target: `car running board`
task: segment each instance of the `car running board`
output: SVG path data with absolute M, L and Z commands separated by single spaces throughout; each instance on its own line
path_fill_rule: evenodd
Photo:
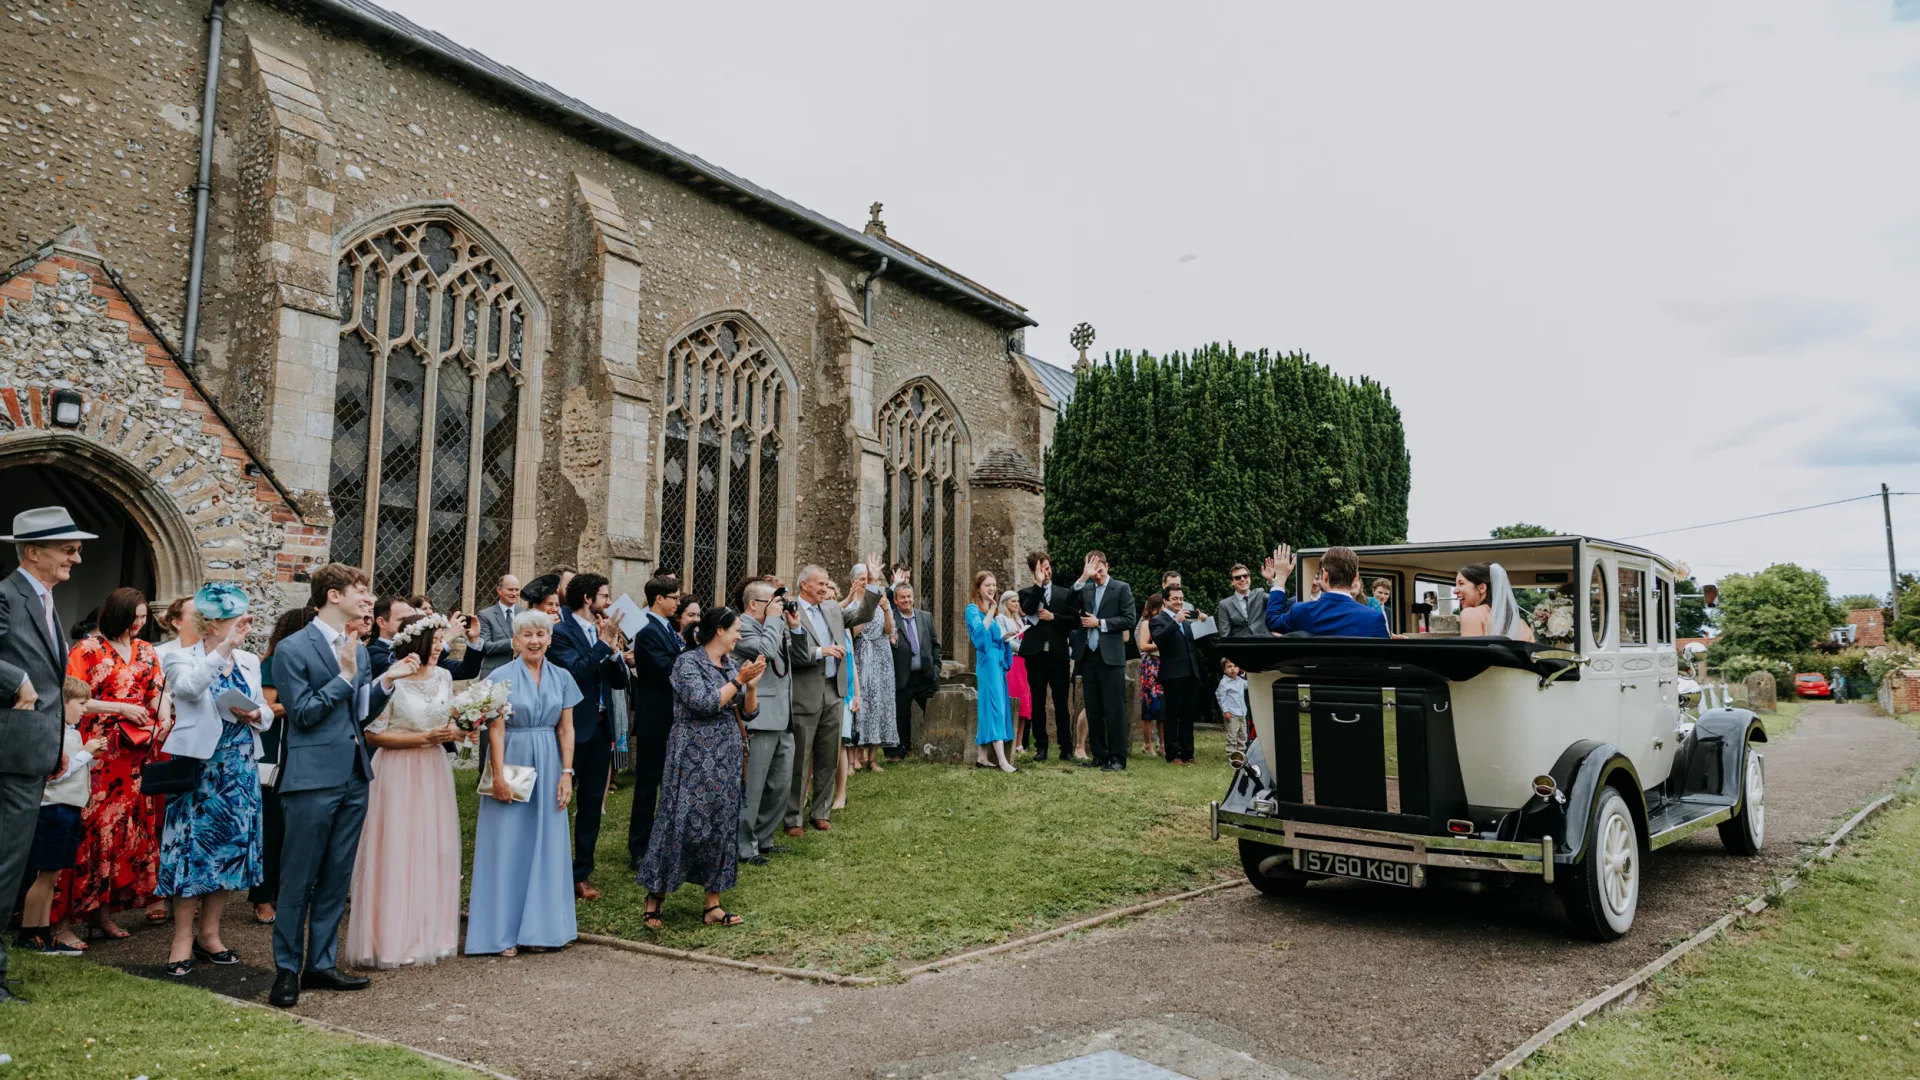
M 1668 802 L 1649 815 L 1649 849 L 1660 849 L 1705 829 L 1730 820 L 1739 807 L 1721 802 L 1685 798 Z

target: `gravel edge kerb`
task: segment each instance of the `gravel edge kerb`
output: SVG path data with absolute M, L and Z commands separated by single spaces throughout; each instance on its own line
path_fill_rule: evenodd
M 1476 1080 L 1497 1080 L 1547 1046 L 1552 1040 L 1592 1015 L 1634 999 L 1640 989 L 1682 957 L 1718 937 L 1742 914 L 1759 914 L 1770 906 L 1768 895 L 1781 895 L 1797 886 L 1801 873 L 1814 862 L 1830 860 L 1841 843 L 1856 829 L 1896 800 L 1898 791 L 1890 791 L 1875 798 L 1836 830 L 1822 847 L 1768 893 L 1721 917 L 1693 936 L 1619 982 L 1584 1001 L 1541 1029 L 1515 1049 L 1479 1074 Z
M 482 1065 L 336 1024 L 263 1004 L 234 997 L 215 991 L 205 991 L 213 997 L 236 1007 L 265 1010 L 294 1021 L 302 1025 L 335 1034 L 349 1036 L 364 1042 L 397 1047 L 436 1061 L 498 1080 L 517 1080 L 517 1078 Z

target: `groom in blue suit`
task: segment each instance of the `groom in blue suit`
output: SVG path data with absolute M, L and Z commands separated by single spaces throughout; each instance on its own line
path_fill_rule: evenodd
M 339 925 L 348 896 L 373 770 L 361 729 L 385 707 L 393 681 L 418 669 L 418 657 L 410 656 L 393 664 L 377 679 L 371 674 L 368 650 L 346 631 L 347 621 L 370 619 L 374 599 L 364 570 L 334 562 L 312 572 L 310 603 L 319 610 L 307 628 L 282 641 L 275 653 L 275 682 L 286 711 L 283 762 L 276 787 L 285 823 L 278 910 L 273 933 L 276 976 L 268 1001 L 279 1008 L 295 1006 L 301 989 L 358 990 L 369 984 L 367 978 L 341 973 L 336 966 Z

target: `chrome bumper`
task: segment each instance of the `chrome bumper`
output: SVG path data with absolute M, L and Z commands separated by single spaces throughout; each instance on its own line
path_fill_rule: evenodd
M 1210 828 L 1213 839 L 1230 836 L 1295 851 L 1316 851 L 1426 866 L 1526 874 L 1541 877 L 1547 884 L 1554 881 L 1553 839 L 1545 836 L 1538 841 L 1503 841 L 1451 836 L 1432 836 L 1314 824 L 1225 811 L 1215 802 L 1210 804 Z

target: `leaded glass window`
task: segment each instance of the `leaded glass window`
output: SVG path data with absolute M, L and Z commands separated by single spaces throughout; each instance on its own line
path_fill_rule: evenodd
M 510 556 L 519 409 L 528 314 L 524 300 L 492 254 L 453 220 L 427 219 L 389 227 L 354 244 L 339 263 L 337 283 L 342 315 L 329 493 L 335 517 L 330 558 L 367 568 L 378 593 L 426 593 L 442 610 L 473 609 L 477 585 L 507 573 Z
M 963 438 L 954 412 L 944 396 L 923 380 L 916 380 L 903 387 L 879 409 L 876 426 L 884 452 L 885 472 L 883 519 L 886 523 L 886 558 L 889 564 L 900 563 L 912 568 L 921 608 L 936 615 L 944 642 L 959 642 L 965 635 L 958 630 L 960 613 L 965 603 L 964 569 L 957 564 L 962 542 L 958 532 L 964 475 L 956 470 Z
M 722 594 L 743 576 L 776 572 L 785 442 L 790 421 L 789 387 L 778 358 L 759 330 L 740 317 L 724 317 L 699 328 L 674 343 L 668 351 L 660 483 L 661 522 L 658 570 L 678 576 L 686 589 L 706 604 L 726 602 Z

